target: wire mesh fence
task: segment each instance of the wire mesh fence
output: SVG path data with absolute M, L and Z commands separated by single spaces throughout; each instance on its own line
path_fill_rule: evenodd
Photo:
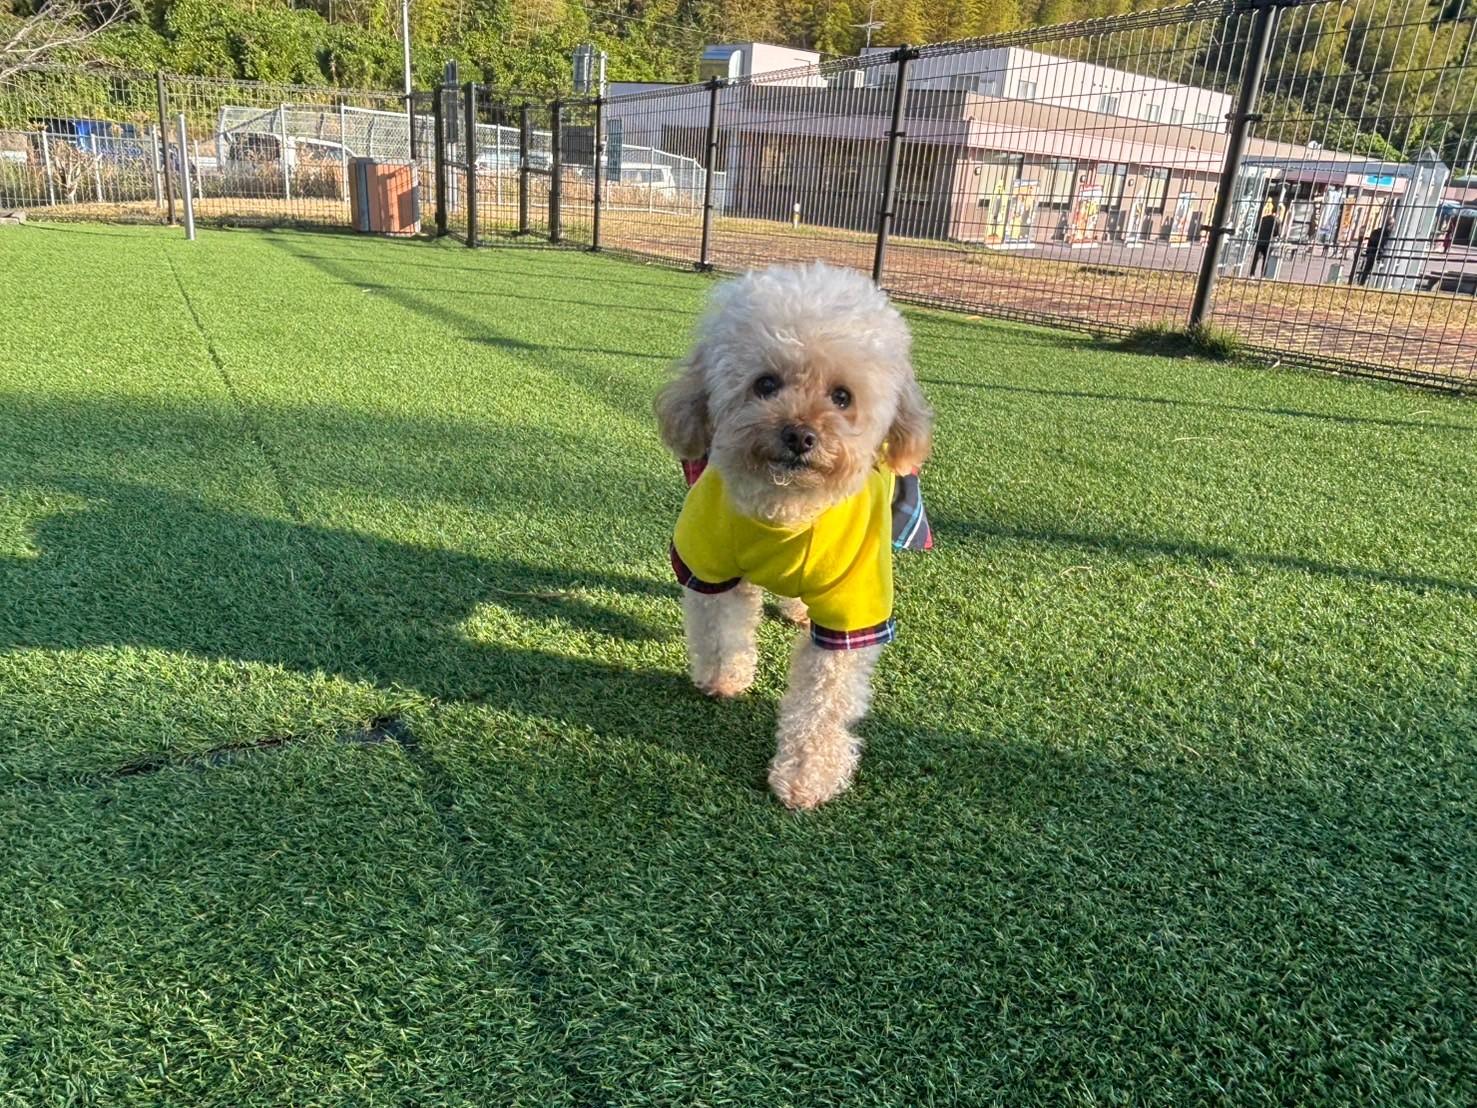
M 54 215 L 167 218 L 182 167 L 190 170 L 203 218 L 343 224 L 350 219 L 348 165 L 357 156 L 414 163 L 424 187 L 426 227 L 474 242 L 558 242 L 725 270 L 814 257 L 870 271 L 899 299 L 1119 335 L 1147 327 L 1221 330 L 1255 352 L 1332 368 L 1477 391 L 1477 0 L 1205 0 L 1180 7 L 914 49 L 885 48 L 803 69 L 557 103 L 475 85 L 416 94 L 409 108 L 394 94 L 126 74 L 34 73 L 0 90 L 0 205 L 38 207 Z M 183 151 L 170 130 L 182 111 L 189 132 Z
M 1429 375 L 1477 389 L 1477 141 L 1477 5 L 1468 2 L 1434 5 L 1408 0 L 1302 4 L 1279 12 L 1259 93 L 1256 137 L 1238 173 L 1231 220 L 1235 228 L 1217 267 L 1222 279 L 1208 318 L 1250 347 L 1275 355 L 1287 350 L 1338 367 Z M 1333 58 L 1339 64 L 1311 67 L 1310 60 Z
M 597 106 L 608 183 L 614 146 L 622 166 L 656 164 L 649 152 L 633 163 L 631 147 L 692 161 L 692 189 L 660 187 L 668 202 L 631 203 L 607 185 L 601 195 L 598 247 L 724 269 L 814 257 L 873 271 L 898 299 L 1120 334 L 1146 327 L 1217 329 L 1253 351 L 1337 369 L 1477 389 L 1477 202 L 1474 47 L 1477 17 L 1465 0 L 1435 10 L 1415 0 L 1254 0 L 1205 3 L 911 50 L 885 49 L 804 69 L 603 99 Z
M 122 71 L 95 71 L 58 67 L 26 73 L 0 87 L 0 206 L 32 208 L 49 217 L 157 221 L 173 218 L 184 171 L 189 172 L 199 220 L 341 226 L 350 223 L 349 163 L 358 156 L 390 161 L 410 161 L 411 122 L 402 96 L 386 92 L 273 84 Z M 430 131 L 422 125 L 418 137 L 430 151 Z M 186 129 L 182 146 L 178 126 L 181 115 Z

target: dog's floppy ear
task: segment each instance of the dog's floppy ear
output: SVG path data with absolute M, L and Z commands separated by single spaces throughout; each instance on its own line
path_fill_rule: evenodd
M 909 372 L 899 394 L 896 414 L 886 437 L 888 466 L 897 474 L 908 474 L 918 468 L 930 455 L 932 444 L 933 414 L 914 376 Z
M 704 367 L 704 352 L 701 344 L 678 366 L 679 374 L 658 393 L 654 403 L 661 439 L 681 459 L 695 460 L 707 455 L 711 442 L 711 425 L 708 409 L 708 398 Z

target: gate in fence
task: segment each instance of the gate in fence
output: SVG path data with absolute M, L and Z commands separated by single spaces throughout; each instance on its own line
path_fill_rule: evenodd
M 29 74 L 0 97 L 0 201 L 83 215 L 168 215 L 178 174 L 188 166 L 205 218 L 347 222 L 342 164 L 352 155 L 413 159 L 420 167 L 427 226 L 471 243 L 547 241 L 725 270 L 813 257 L 869 271 L 898 299 L 1115 334 L 1149 325 L 1224 330 L 1248 350 L 1330 368 L 1477 391 L 1477 14 L 1471 0 L 1436 5 L 1414 0 L 1204 0 L 1186 6 L 921 48 L 884 48 L 810 68 L 597 98 L 549 101 L 470 83 L 416 94 L 408 107 L 397 95 L 137 75 Z M 172 146 L 158 120 L 185 111 L 192 150 Z

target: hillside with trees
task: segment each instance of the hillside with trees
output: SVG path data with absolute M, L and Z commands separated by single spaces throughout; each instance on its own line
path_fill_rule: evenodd
M 834 55 L 855 54 L 867 36 L 861 25 L 875 20 L 873 43 L 930 42 L 995 33 L 1032 25 L 1115 14 L 1156 4 L 1121 0 L 885 0 L 668 0 L 411 0 L 411 19 L 417 83 L 433 81 L 446 57 L 456 57 L 465 72 L 493 82 L 551 91 L 568 80 L 568 54 L 579 42 L 594 41 L 608 52 L 613 79 L 686 81 L 694 75 L 698 50 L 706 42 L 755 40 L 790 44 Z M 392 86 L 400 81 L 399 0 L 123 0 L 127 17 L 92 43 L 90 49 L 121 62 L 188 73 L 268 80 Z M 17 19 L 44 7 L 44 0 L 15 0 L 12 10 Z

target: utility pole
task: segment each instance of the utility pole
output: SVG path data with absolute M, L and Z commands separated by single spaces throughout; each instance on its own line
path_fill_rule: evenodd
M 401 0 L 401 18 L 403 65 L 403 85 L 409 132 L 408 144 L 414 157 L 414 113 L 412 97 L 411 49 L 409 0 Z
M 869 0 L 867 22 L 852 25 L 854 29 L 864 30 L 866 34 L 865 44 L 868 50 L 871 46 L 873 30 L 880 30 L 886 23 L 875 20 L 874 15 L 875 4 L 876 0 Z

